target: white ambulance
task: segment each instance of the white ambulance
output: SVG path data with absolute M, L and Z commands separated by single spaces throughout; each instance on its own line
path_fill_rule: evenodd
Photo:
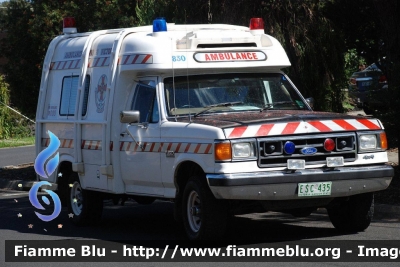
M 72 221 L 78 225 L 94 223 L 101 218 L 104 199 L 130 198 L 141 204 L 150 204 L 156 199 L 174 201 L 176 220 L 182 221 L 189 240 L 217 238 L 224 233 L 230 216 L 257 211 L 282 211 L 298 216 L 307 216 L 318 207 L 325 207 L 334 226 L 341 231 L 364 231 L 369 225 L 373 211 L 373 192 L 387 188 L 393 176 L 393 169 L 388 165 L 386 136 L 380 121 L 376 119 L 313 111 L 309 100 L 305 99 L 281 69 L 291 65 L 279 41 L 264 33 L 263 19 L 251 18 L 250 27 L 215 24 L 183 25 L 168 24 L 160 17 L 150 26 L 77 33 L 73 18 L 67 18 L 64 22 L 64 34 L 55 38 L 49 46 L 44 63 L 36 119 L 36 152 L 39 153 L 50 145 L 49 130 L 60 139 L 58 170 L 48 177 L 38 179 L 48 181 L 58 187 L 58 194 L 73 216 Z

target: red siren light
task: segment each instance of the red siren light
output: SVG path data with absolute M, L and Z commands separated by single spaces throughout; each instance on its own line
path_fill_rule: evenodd
M 327 151 L 333 151 L 335 147 L 335 143 L 334 140 L 330 139 L 332 138 L 327 138 L 324 142 L 324 149 Z
M 264 30 L 264 22 L 262 18 L 251 18 L 250 21 L 249 29 L 252 30 Z
M 65 17 L 63 20 L 63 28 L 76 28 L 76 24 L 75 19 L 74 17 Z
M 77 33 L 76 25 L 74 17 L 65 17 L 63 20 L 63 33 L 66 34 L 70 34 Z

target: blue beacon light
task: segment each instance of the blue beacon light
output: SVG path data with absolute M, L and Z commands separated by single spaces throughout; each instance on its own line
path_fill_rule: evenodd
M 154 34 L 156 32 L 166 32 L 167 30 L 167 24 L 165 18 L 155 18 L 157 19 L 153 20 L 153 30 Z
M 295 144 L 293 142 L 289 141 L 287 141 L 284 145 L 284 149 L 285 153 L 289 154 L 293 154 L 295 151 Z

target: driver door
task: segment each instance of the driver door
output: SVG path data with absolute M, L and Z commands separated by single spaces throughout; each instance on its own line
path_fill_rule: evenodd
M 158 100 L 156 87 L 157 85 L 157 78 L 143 78 L 134 84 L 130 99 L 125 110 L 136 110 L 140 112 L 140 118 L 139 123 L 131 124 L 128 128 L 126 123 L 122 123 L 122 128 L 126 131 L 121 135 L 119 151 L 120 149 L 121 174 L 126 186 L 126 192 L 142 195 L 160 196 L 164 195 L 164 189 L 161 178 L 160 157 L 159 149 L 160 147 L 160 125 Z

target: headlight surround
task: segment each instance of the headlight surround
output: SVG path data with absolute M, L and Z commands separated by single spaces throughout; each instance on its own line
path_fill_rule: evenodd
M 378 132 L 370 132 L 358 133 L 358 137 L 359 151 L 362 152 L 384 151 L 387 149 L 387 142 L 386 135 L 384 131 L 380 131 Z
M 254 139 L 246 139 L 244 140 L 238 140 L 222 141 L 216 140 L 215 147 L 215 159 L 217 162 L 226 161 L 240 161 L 255 160 L 257 159 L 256 140 Z

